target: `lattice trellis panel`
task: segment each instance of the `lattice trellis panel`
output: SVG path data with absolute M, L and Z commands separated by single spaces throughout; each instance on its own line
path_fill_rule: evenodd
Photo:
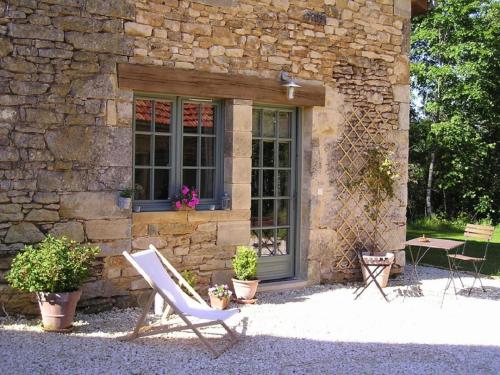
M 390 148 L 386 141 L 388 131 L 391 127 L 387 120 L 383 118 L 381 114 L 375 111 L 367 111 L 355 110 L 344 115 L 344 134 L 338 143 L 339 157 L 339 168 L 341 172 L 336 181 L 339 193 L 338 198 L 340 205 L 338 213 L 340 217 L 339 225 L 336 229 L 338 238 L 339 252 L 334 267 L 338 269 L 353 269 L 359 267 L 355 251 L 356 247 L 361 245 L 369 248 L 375 243 L 378 249 L 384 249 L 387 243 L 383 236 L 389 229 L 388 206 L 385 202 L 381 207 L 379 221 L 377 226 L 370 218 L 364 207 L 369 198 L 366 192 L 360 187 L 353 187 L 352 183 L 360 177 L 359 173 L 366 163 L 366 154 L 367 150 L 374 147 Z

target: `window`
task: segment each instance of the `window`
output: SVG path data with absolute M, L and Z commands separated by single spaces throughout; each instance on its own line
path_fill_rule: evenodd
M 140 205 L 143 210 L 164 210 L 172 207 L 171 199 L 183 185 L 199 189 L 201 202 L 198 208 L 206 208 L 210 205 L 220 205 L 223 181 L 222 165 L 223 159 L 222 148 L 223 131 L 221 115 L 222 111 L 220 102 L 210 100 L 137 96 L 134 102 L 134 168 L 135 204 Z

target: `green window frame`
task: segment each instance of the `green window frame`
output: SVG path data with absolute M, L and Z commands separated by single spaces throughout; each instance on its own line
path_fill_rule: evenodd
M 218 100 L 136 94 L 134 98 L 133 113 L 133 129 L 134 133 L 133 152 L 133 185 L 137 190 L 134 196 L 134 206 L 141 206 L 141 211 L 156 211 L 171 210 L 173 197 L 178 193 L 184 184 L 198 189 L 200 193 L 200 203 L 197 207 L 198 210 L 209 209 L 213 204 L 216 209 L 220 208 L 223 191 L 223 139 L 224 131 L 222 102 Z

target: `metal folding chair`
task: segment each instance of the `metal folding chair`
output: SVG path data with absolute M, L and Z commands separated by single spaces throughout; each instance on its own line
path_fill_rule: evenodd
M 450 268 L 449 278 L 445 292 L 445 294 L 452 281 L 454 285 L 454 277 L 457 275 L 463 288 L 464 284 L 458 270 L 463 269 L 462 264 L 465 263 L 472 264 L 474 271 L 474 279 L 468 293 L 470 295 L 474 287 L 477 280 L 479 280 L 482 290 L 486 292 L 480 276 L 487 257 L 489 242 L 490 242 L 495 228 L 491 226 L 467 224 L 464 234 L 465 240 L 466 240 L 461 252 L 458 252 L 454 254 L 448 254 L 449 270 Z M 467 255 L 466 254 L 467 243 L 471 241 L 486 241 L 484 248 L 483 257 L 475 257 Z
M 357 250 L 357 255 L 361 266 L 365 268 L 368 275 L 366 282 L 361 284 L 354 292 L 356 295 L 355 300 L 359 298 L 362 294 L 370 285 L 374 283 L 377 288 L 383 296 L 386 301 L 389 302 L 388 298 L 386 294 L 377 279 L 377 277 L 381 275 L 387 267 L 391 267 L 391 266 L 394 261 L 394 257 L 389 263 L 387 257 L 381 256 L 371 256 L 368 262 L 364 259 L 362 250 Z

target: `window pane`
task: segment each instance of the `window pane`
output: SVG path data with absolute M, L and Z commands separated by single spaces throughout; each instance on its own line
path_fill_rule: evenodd
M 251 203 L 251 226 L 254 227 L 259 227 L 260 225 L 259 220 L 259 216 L 258 212 L 259 208 L 259 200 L 252 200 Z
M 165 102 L 157 101 L 155 105 L 155 132 L 170 132 L 171 114 L 172 106 L 170 102 Z
M 183 106 L 183 133 L 197 133 L 198 124 L 199 120 L 199 104 L 185 103 Z
M 215 166 L 215 138 L 210 137 L 210 138 L 205 137 L 201 137 L 201 166 Z
M 274 165 L 274 142 L 270 141 L 267 142 L 263 142 L 263 166 L 266 167 L 273 167 Z
M 259 170 L 252 170 L 251 190 L 251 196 L 254 197 L 258 197 L 259 195 Z
M 183 166 L 197 166 L 197 143 L 198 137 L 192 137 L 186 136 L 184 137 L 183 138 Z
M 152 109 L 152 100 L 145 100 L 139 99 L 135 101 L 135 123 L 136 131 L 147 131 L 147 132 L 151 131 Z
M 263 136 L 266 137 L 275 137 L 275 112 L 273 111 L 264 111 L 263 124 Z
M 260 230 L 253 230 L 251 231 L 250 242 L 250 246 L 252 246 L 259 256 L 260 254 L 259 250 L 260 244 Z
M 155 138 L 155 166 L 168 166 L 170 157 L 170 137 L 166 136 L 162 136 L 156 135 Z
M 262 230 L 261 247 L 261 256 L 271 256 L 275 254 L 274 245 L 274 232 L 273 228 L 268 230 Z
M 276 251 L 276 255 L 285 255 L 289 253 L 289 230 L 287 229 L 278 229 L 277 232 Z
M 262 200 L 262 226 L 265 227 L 273 226 L 274 224 L 274 200 L 268 200 L 270 199 L 266 200 Z
M 263 196 L 268 197 L 274 197 L 274 170 L 263 170 Z
M 289 201 L 287 200 L 279 200 L 278 203 L 278 225 L 288 225 L 289 223 Z
M 198 188 L 196 178 L 196 170 L 189 169 L 184 169 L 183 171 L 182 184 L 187 186 L 190 188 Z
M 290 177 L 290 172 L 288 171 L 278 171 L 278 196 L 289 196 L 290 194 L 290 186 L 291 182 Z
M 150 200 L 150 169 L 135 169 L 135 199 L 140 200 Z
M 207 199 L 211 199 L 215 198 L 214 195 L 214 170 L 201 170 L 200 194 L 200 198 Z
M 291 114 L 287 112 L 281 112 L 279 115 L 279 137 L 282 138 L 289 138 L 291 137 L 290 126 Z
M 258 140 L 253 140 L 252 143 L 252 165 L 253 167 L 257 167 L 259 166 L 260 150 L 260 141 Z
M 279 143 L 279 167 L 290 167 L 290 143 L 288 142 L 286 143 Z
M 253 110 L 252 117 L 252 135 L 255 137 L 259 137 L 260 135 L 260 119 L 261 111 L 259 110 Z
M 150 166 L 150 151 L 151 137 L 150 135 L 136 134 L 135 139 L 135 166 Z
M 155 170 L 154 181 L 154 200 L 165 200 L 169 198 L 169 175 L 170 171 L 162 169 L 163 170 Z
M 215 134 L 216 114 L 216 107 L 212 105 L 203 105 L 202 108 L 202 133 L 205 134 Z

